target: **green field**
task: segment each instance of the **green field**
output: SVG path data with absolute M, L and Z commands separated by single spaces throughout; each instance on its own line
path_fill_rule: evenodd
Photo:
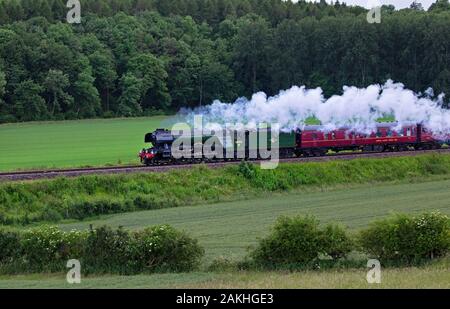
M 162 274 L 130 276 L 106 276 L 82 278 L 82 283 L 78 285 L 69 285 L 65 280 L 65 274 L 15 276 L 11 277 L 0 277 L 0 288 L 16 288 L 20 289 L 27 288 L 41 289 L 62 288 L 84 288 L 88 289 L 101 288 L 128 288 L 132 289 L 145 288 L 149 289 L 162 288 L 225 289 L 276 289 L 287 288 L 291 289 L 330 288 L 418 288 L 450 288 L 450 277 L 449 273 L 450 263 L 450 257 L 432 265 L 418 268 L 382 269 L 382 283 L 378 285 L 369 285 L 366 280 L 366 271 L 361 269 L 338 270 L 332 271 L 284 272 L 245 272 L 247 271 L 225 273 L 197 272 L 182 274 Z
M 165 122 L 166 116 L 148 118 L 92 120 L 12 124 L 0 125 L 0 171 L 7 171 L 21 169 L 92 166 L 123 163 L 138 163 L 137 154 L 144 145 L 144 135 L 160 126 L 167 127 Z
M 199 240 L 201 244 L 205 247 L 207 260 L 211 260 L 218 257 L 237 259 L 242 258 L 246 253 L 247 247 L 256 243 L 258 237 L 263 237 L 277 218 L 282 215 L 291 216 L 301 214 L 313 214 L 324 223 L 335 221 L 348 225 L 352 229 L 362 228 L 368 223 L 374 220 L 388 215 L 392 212 L 414 212 L 438 210 L 450 214 L 450 180 L 419 183 L 397 184 L 389 184 L 370 186 L 360 186 L 352 189 L 336 190 L 324 192 L 289 194 L 274 194 L 260 199 L 205 205 L 147 211 L 108 216 L 100 220 L 88 220 L 82 222 L 60 225 L 64 229 L 87 229 L 90 224 L 98 225 L 122 226 L 128 229 L 139 229 L 159 224 L 169 224 L 188 233 Z
M 422 183 L 388 184 L 369 186 L 359 186 L 349 189 L 341 189 L 324 192 L 278 194 L 251 200 L 190 207 L 165 209 L 108 216 L 98 220 L 61 224 L 62 229 L 86 229 L 90 224 L 101 225 L 122 226 L 129 229 L 138 229 L 157 224 L 169 223 L 197 238 L 206 249 L 206 256 L 201 271 L 187 274 L 161 274 L 126 277 L 120 276 L 87 277 L 79 287 L 94 288 L 104 287 L 117 288 L 134 288 L 141 287 L 154 288 L 183 287 L 198 288 L 309 288 L 313 287 L 326 288 L 362 288 L 369 287 L 366 282 L 364 270 L 339 270 L 289 273 L 281 272 L 206 272 L 206 268 L 214 259 L 222 257 L 233 260 L 243 259 L 247 252 L 247 247 L 255 244 L 257 239 L 265 235 L 276 218 L 281 215 L 314 214 L 323 222 L 337 221 L 347 225 L 353 230 L 357 230 L 373 220 L 384 217 L 393 212 L 414 213 L 424 211 L 439 210 L 450 215 L 450 180 L 435 180 Z M 418 268 L 389 269 L 385 271 L 383 284 L 378 287 L 410 288 L 425 287 L 450 288 L 449 258 L 436 264 Z M 64 274 L 46 275 L 4 276 L 0 278 L 0 287 L 37 288 L 70 287 L 64 282 Z

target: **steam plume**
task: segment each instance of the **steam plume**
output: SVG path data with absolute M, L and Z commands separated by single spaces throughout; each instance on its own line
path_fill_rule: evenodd
M 278 123 L 283 131 L 287 131 L 304 128 L 308 123 L 308 119 L 314 118 L 322 124 L 325 130 L 332 130 L 344 126 L 357 131 L 363 132 L 373 130 L 378 120 L 384 117 L 391 117 L 397 121 L 399 128 L 408 123 L 421 123 L 431 130 L 436 134 L 450 134 L 450 110 L 442 108 L 444 101 L 444 95 L 434 96 L 432 89 L 428 89 L 424 94 L 418 94 L 405 88 L 403 84 L 389 80 L 383 85 L 372 85 L 366 88 L 344 86 L 342 95 L 336 95 L 326 99 L 321 88 L 311 89 L 295 86 L 287 90 L 282 91 L 274 97 L 268 97 L 265 93 L 261 92 L 254 94 L 250 101 L 242 97 L 232 104 L 215 101 L 210 105 L 192 110 L 182 110 L 177 116 L 191 124 L 194 115 L 202 115 L 205 123 L 231 124 L 242 123 L 251 129 L 260 123 Z

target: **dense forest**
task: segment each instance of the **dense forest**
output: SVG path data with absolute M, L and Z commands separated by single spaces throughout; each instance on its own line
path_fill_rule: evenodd
M 366 19 L 367 12 L 364 8 L 346 5 L 337 1 L 333 4 L 275 0 L 81 0 L 82 24 L 67 24 L 67 0 L 0 0 L 0 122 L 147 115 L 175 111 L 182 107 L 192 107 L 210 103 L 215 99 L 232 101 L 239 96 L 248 96 L 257 91 L 264 91 L 271 95 L 293 85 L 306 85 L 310 87 L 322 87 L 327 96 L 341 92 L 343 85 L 366 86 L 373 83 L 381 83 L 390 78 L 402 82 L 408 87 L 418 92 L 433 87 L 436 93 L 444 92 L 450 95 L 450 0 L 439 0 L 426 12 L 417 1 L 409 9 L 397 10 L 392 6 L 383 6 L 381 24 L 369 24 Z

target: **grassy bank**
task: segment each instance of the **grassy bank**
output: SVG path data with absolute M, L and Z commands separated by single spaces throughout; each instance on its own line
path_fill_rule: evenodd
M 89 277 L 82 278 L 81 285 L 69 285 L 65 279 L 66 274 L 11 276 L 0 276 L 0 288 L 39 288 L 43 289 L 56 288 L 157 288 L 196 288 L 201 289 L 205 288 L 232 289 L 238 288 L 247 289 L 255 289 L 288 288 L 292 289 L 305 288 L 400 288 L 450 288 L 450 276 L 448 271 L 450 267 L 450 258 L 418 268 L 382 269 L 382 284 L 369 285 L 366 280 L 367 271 L 362 269 L 297 272 L 231 272 L 227 273 L 197 272 L 182 274 L 162 274 L 131 276 L 127 277 L 121 276 L 111 276 Z
M 84 120 L 76 121 L 44 122 L 37 122 L 18 124 L 8 124 L 0 125 L 0 171 L 7 171 L 21 169 L 92 166 L 123 163 L 138 163 L 137 154 L 144 145 L 144 135 L 160 126 L 165 126 L 164 122 L 167 117 L 160 117 L 125 119 Z
M 200 167 L 189 170 L 182 170 L 159 174 L 114 175 L 110 176 L 88 176 L 70 179 L 63 178 L 52 180 L 18 183 L 0 183 L 0 223 L 5 225 L 26 224 L 37 222 L 56 222 L 66 219 L 76 219 L 80 220 L 104 214 L 131 212 L 139 210 L 149 210 L 245 199 L 270 192 L 278 192 L 320 190 L 324 188 L 347 187 L 359 184 L 376 183 L 392 181 L 405 182 L 417 180 L 422 181 L 431 177 L 446 177 L 450 175 L 450 155 L 426 155 L 415 157 L 373 159 L 297 164 L 282 164 L 277 170 L 262 170 L 252 165 L 246 164 L 218 169 L 211 169 Z

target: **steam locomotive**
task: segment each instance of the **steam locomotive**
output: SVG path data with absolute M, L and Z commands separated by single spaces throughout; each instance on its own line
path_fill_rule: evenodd
M 202 146 L 215 135 L 209 136 L 205 135 L 199 136 L 192 135 L 192 141 L 188 141 L 189 149 L 184 149 L 185 157 L 173 156 L 174 143 L 183 137 L 165 129 L 159 129 L 145 136 L 145 142 L 152 144 L 152 148 L 144 149 L 138 154 L 142 163 L 146 165 L 156 165 L 168 163 L 203 161 L 218 161 L 250 159 L 261 159 L 260 145 L 249 142 L 250 135 L 254 134 L 258 136 L 264 132 L 267 137 L 269 146 L 277 138 L 278 149 L 280 158 L 326 156 L 330 152 L 352 151 L 367 152 L 389 152 L 423 150 L 428 150 L 441 148 L 444 141 L 435 138 L 432 132 L 420 124 L 405 124 L 398 130 L 398 123 L 380 123 L 372 133 L 360 133 L 345 127 L 331 131 L 327 131 L 321 126 L 308 126 L 301 130 L 290 132 L 280 132 L 277 137 L 272 136 L 270 129 L 260 129 L 255 131 L 231 132 L 231 138 L 217 139 L 216 144 L 220 145 L 223 150 L 223 155 L 212 157 L 205 153 Z

